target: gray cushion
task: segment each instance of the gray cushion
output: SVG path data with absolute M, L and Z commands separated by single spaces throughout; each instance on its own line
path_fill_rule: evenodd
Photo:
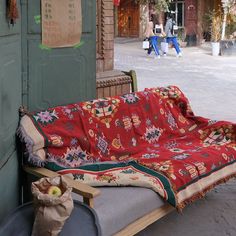
M 95 198 L 95 205 L 94 209 L 97 214 L 98 218 L 101 228 L 102 232 L 102 236 L 108 236 L 112 235 L 116 233 L 129 224 L 148 213 L 164 205 L 164 202 L 160 196 L 152 190 L 150 189 L 138 187 L 100 187 L 101 195 Z M 76 199 L 82 199 L 75 194 L 72 196 Z

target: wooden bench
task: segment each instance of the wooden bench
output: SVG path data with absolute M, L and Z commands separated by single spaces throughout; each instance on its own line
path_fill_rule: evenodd
M 133 235 L 160 218 L 172 211 L 174 207 L 180 211 L 188 204 L 203 197 L 206 193 L 217 185 L 226 181 L 236 176 L 236 127 L 234 123 L 223 121 L 213 121 L 203 117 L 195 116 L 186 97 L 178 87 L 174 86 L 149 88 L 143 91 L 81 102 L 67 105 L 54 107 L 24 115 L 20 121 L 18 133 L 25 145 L 28 156 L 28 162 L 40 167 L 44 166 L 48 168 L 35 168 L 24 166 L 26 172 L 39 177 L 53 177 L 59 174 L 65 175 L 75 194 L 74 199 L 81 195 L 84 203 L 95 209 L 98 218 L 105 235 Z M 113 188 L 98 188 L 101 186 L 113 186 Z
M 125 71 L 117 71 L 114 79 L 114 73 L 111 74 L 107 73 L 99 74 L 99 79 L 97 79 L 97 98 L 109 96 L 114 96 L 137 91 L 137 80 L 135 71 L 132 70 L 127 72 Z M 154 210 L 146 214 L 129 224 L 121 230 L 114 235 L 118 236 L 124 236 L 133 235 L 139 232 L 144 229 L 149 225 L 174 210 L 172 206 L 167 203 L 161 207 Z M 74 181 L 70 178 L 66 177 L 67 181 L 73 189 L 73 192 L 83 197 L 83 202 L 92 208 L 94 208 L 94 199 L 101 194 L 100 190 L 85 184 Z M 32 167 L 27 165 L 23 165 L 23 169 L 27 175 L 25 175 L 24 180 L 28 183 L 24 185 L 25 192 L 24 194 L 26 200 L 28 201 L 30 192 L 29 186 L 29 182 L 32 182 L 32 175 L 34 180 L 36 176 L 36 178 L 49 177 L 54 177 L 59 175 L 56 172 L 43 168 Z M 20 110 L 21 116 L 26 113 L 26 109 L 22 108 Z
M 113 235 L 116 236 L 131 236 L 136 234 L 144 229 L 156 221 L 173 211 L 176 209 L 169 204 L 167 203 L 162 206 L 146 214 L 129 224 L 118 232 Z M 98 196 L 100 195 L 100 190 L 98 189 L 82 183 L 79 183 L 67 177 L 68 178 L 66 178 L 68 182 L 73 189 L 73 192 L 83 197 L 83 202 L 92 208 L 94 207 L 94 199 Z M 34 167 L 24 166 L 24 170 L 29 174 L 30 174 L 39 178 L 46 177 L 54 177 L 58 175 L 58 174 L 45 168 L 38 168 Z

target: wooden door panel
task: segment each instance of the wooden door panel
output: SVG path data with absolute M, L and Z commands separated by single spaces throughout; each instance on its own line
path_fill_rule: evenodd
M 130 33 L 129 31 L 130 37 L 138 37 L 139 35 L 139 8 L 135 7 L 134 7 L 130 9 L 130 29 L 129 27 Z
M 39 49 L 40 40 L 30 40 L 28 44 L 30 62 L 29 65 L 29 73 L 31 77 L 29 81 L 29 94 L 28 92 L 29 100 L 28 105 L 31 110 L 39 110 L 54 106 L 76 102 L 80 100 L 86 100 L 89 94 L 88 89 L 90 86 L 90 81 L 93 80 L 94 72 L 88 70 L 88 65 L 94 65 L 90 62 L 95 58 L 88 59 L 88 55 L 85 53 L 90 51 L 88 44 L 83 44 L 83 49 L 79 50 L 74 48 L 54 49 L 49 52 Z M 83 39 L 88 43 L 90 39 Z
M 128 16 L 125 12 L 124 8 L 121 8 L 121 9 L 118 14 L 118 19 L 119 17 L 118 24 L 119 36 L 122 37 L 128 36 L 129 32 L 127 31 L 129 30 L 128 27 Z
M 6 1 L 0 1 L 0 181 L 0 191 L 1 195 L 0 208 L 0 221 L 4 219 L 19 203 L 20 190 L 19 183 L 19 158 L 16 154 L 16 143 L 15 134 L 19 120 L 18 110 L 21 104 L 21 92 L 22 87 L 21 76 L 21 47 L 20 22 L 19 18 L 14 26 L 10 26 L 6 18 Z M 20 12 L 20 1 L 18 0 L 17 2 Z
M 15 131 L 17 127 L 18 123 L 18 110 L 21 104 L 21 71 L 20 50 L 21 46 L 18 37 L 11 36 L 13 37 L 1 37 L 0 40 L 0 89 L 0 160 L 6 160 L 15 148 Z
M 47 50 L 41 48 L 41 26 L 33 20 L 35 15 L 41 15 L 40 5 L 40 1 L 26 1 L 22 8 L 22 19 L 24 27 L 22 31 L 23 37 L 22 43 L 23 53 L 23 68 L 24 82 L 26 90 L 23 97 L 23 104 L 27 106 L 29 110 L 39 110 L 58 105 L 72 103 L 84 100 L 95 98 L 96 94 L 96 0 L 82 0 L 82 21 L 83 33 L 81 37 L 83 44 L 81 47 L 77 48 L 72 47 L 62 48 L 58 48 Z
M 118 9 L 118 35 L 121 37 L 138 37 L 139 35 L 139 15 L 140 17 L 139 10 L 139 5 L 133 0 L 124 0 L 120 2 L 120 5 Z

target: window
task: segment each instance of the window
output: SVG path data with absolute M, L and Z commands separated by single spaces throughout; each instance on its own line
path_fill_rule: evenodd
M 170 11 L 174 11 L 175 13 L 175 19 L 177 23 L 178 27 L 183 28 L 184 26 L 184 2 L 183 0 L 181 1 L 177 0 L 173 2 L 170 5 Z

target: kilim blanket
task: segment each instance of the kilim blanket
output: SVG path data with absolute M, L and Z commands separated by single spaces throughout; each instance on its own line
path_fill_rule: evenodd
M 176 208 L 181 209 L 188 203 L 203 196 L 209 190 L 216 185 L 236 176 L 236 124 L 224 121 L 217 121 L 195 116 L 190 107 L 188 100 L 180 90 L 174 86 L 163 88 L 146 89 L 143 91 L 114 97 L 110 97 L 63 106 L 56 107 L 26 115 L 21 119 L 18 131 L 25 143 L 29 161 L 35 165 L 42 166 L 69 176 L 76 180 L 95 186 L 139 186 L 151 188 Z

